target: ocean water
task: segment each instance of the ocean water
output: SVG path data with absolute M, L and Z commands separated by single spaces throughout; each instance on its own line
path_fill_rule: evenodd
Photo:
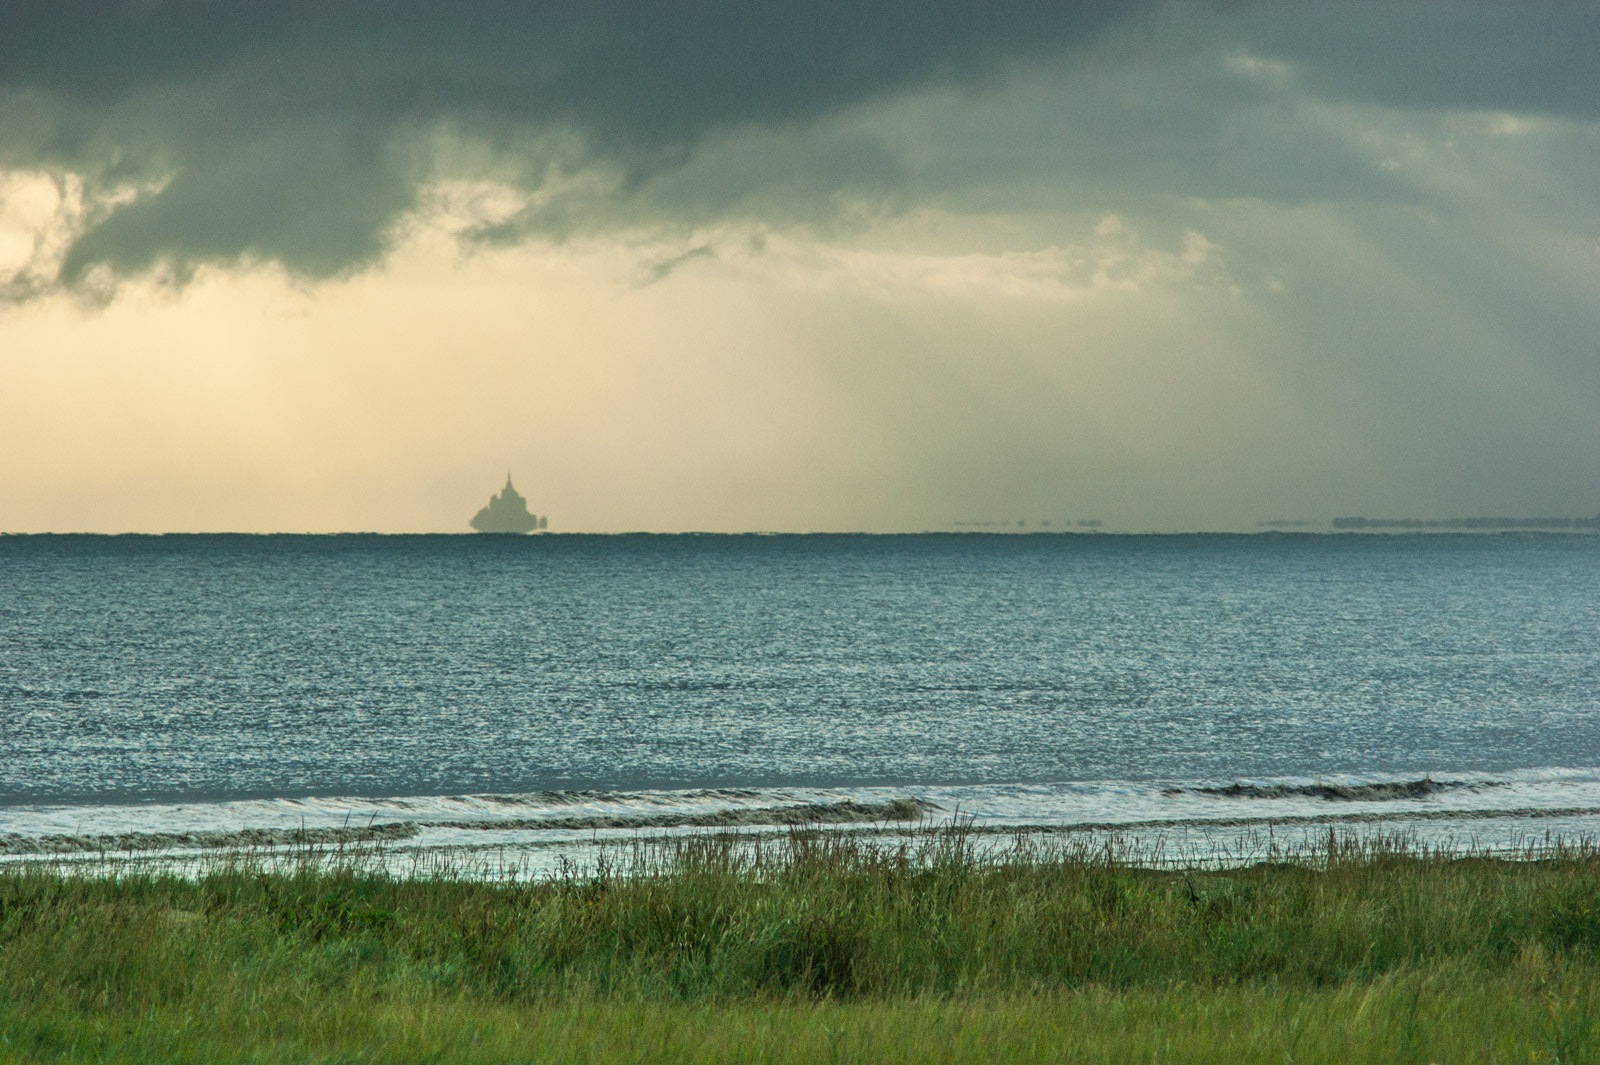
M 1057 535 L 875 536 L 0 536 L 0 857 L 112 850 L 198 852 L 234 839 L 274 847 L 293 829 L 390 830 L 382 846 L 557 848 L 642 833 L 781 826 L 798 819 L 877 827 L 963 815 L 981 826 L 1031 825 L 1054 831 L 1127 829 L 1206 838 L 1259 827 L 1385 824 L 1456 839 L 1504 842 L 1519 834 L 1600 829 L 1600 537 L 1585 535 Z

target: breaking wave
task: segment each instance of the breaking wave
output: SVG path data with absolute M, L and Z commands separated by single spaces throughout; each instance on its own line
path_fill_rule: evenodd
M 729 827 L 828 824 L 856 824 L 917 821 L 941 807 L 934 803 L 919 799 L 902 798 L 880 803 L 845 801 L 830 803 L 803 803 L 783 806 L 730 808 L 704 812 L 687 811 L 657 814 L 605 814 L 563 817 L 428 822 L 425 827 L 436 828 L 502 830 L 509 829 L 575 830 L 628 828 Z
M 252 828 L 228 831 L 138 832 L 109 835 L 60 834 L 31 836 L 9 833 L 0 836 L 0 854 L 56 854 L 118 852 L 144 852 L 184 848 L 246 848 L 300 845 L 331 845 L 405 840 L 419 835 L 419 825 L 408 821 L 361 827 L 283 828 Z
M 1167 795 L 1192 794 L 1221 798 L 1263 799 L 1314 798 L 1339 802 L 1413 800 L 1453 791 L 1474 791 L 1506 786 L 1506 782 L 1490 781 L 1437 780 L 1424 777 L 1412 780 L 1349 784 L 1317 782 L 1307 784 L 1285 783 L 1259 784 L 1238 782 L 1221 786 L 1170 787 L 1163 790 Z
M 915 798 L 898 798 L 883 802 L 846 801 L 651 813 L 607 813 L 572 816 L 454 820 L 408 820 L 352 827 L 249 828 L 234 830 L 25 835 L 17 833 L 0 834 L 0 855 L 121 853 L 189 849 L 242 849 L 308 845 L 317 846 L 397 842 L 416 838 L 425 829 L 512 830 L 558 831 L 569 830 L 745 827 L 860 824 L 920 821 L 939 804 Z M 531 801 L 512 805 L 557 805 L 528 797 Z

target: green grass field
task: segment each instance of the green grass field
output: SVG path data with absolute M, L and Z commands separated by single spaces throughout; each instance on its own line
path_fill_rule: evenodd
M 1142 870 L 1089 854 L 1026 844 L 1005 857 L 979 859 L 956 829 L 911 848 L 883 849 L 842 834 L 802 832 L 762 855 L 717 838 L 652 848 L 601 873 L 522 886 L 446 879 L 400 880 L 347 868 L 265 873 L 244 860 L 193 881 L 140 873 L 86 878 L 20 869 L 0 874 L 0 1060 L 135 1061 L 1094 1061 L 1339 1062 L 1600 1061 L 1600 855 L 1585 847 L 1555 851 L 1536 861 L 1454 858 L 1394 846 L 1346 844 L 1290 862 L 1219 872 Z

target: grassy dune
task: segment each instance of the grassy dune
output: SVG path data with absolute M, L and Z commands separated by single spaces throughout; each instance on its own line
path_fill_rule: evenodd
M 932 837 L 919 849 L 880 850 L 846 836 L 796 831 L 786 846 L 756 856 L 717 838 L 645 850 L 599 876 L 517 886 L 456 880 L 396 880 L 351 868 L 267 874 L 242 863 L 192 882 L 146 875 L 80 879 L 24 870 L 0 874 L 0 1060 L 763 1061 L 1600 1061 L 1600 855 L 1581 848 L 1530 861 L 1449 858 L 1396 847 L 1348 844 L 1293 862 L 1222 872 L 1155 872 L 1082 853 L 1019 848 L 1006 858 L 978 860 L 956 830 Z

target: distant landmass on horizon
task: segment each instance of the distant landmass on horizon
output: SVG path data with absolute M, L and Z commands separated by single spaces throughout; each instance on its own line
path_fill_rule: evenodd
M 526 500 L 514 487 L 509 472 L 506 483 L 499 495 L 492 495 L 487 505 L 480 509 L 468 523 L 477 532 L 492 533 L 526 534 L 545 528 L 548 522 L 547 517 L 536 516 L 529 511 Z

